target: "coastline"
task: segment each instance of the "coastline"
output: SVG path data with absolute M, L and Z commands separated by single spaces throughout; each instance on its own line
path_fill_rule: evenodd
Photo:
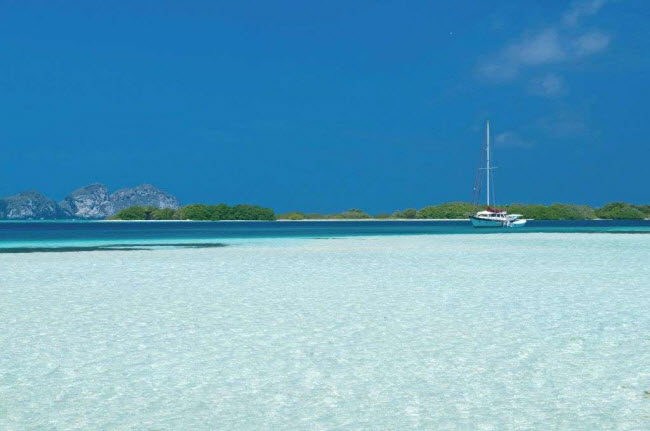
M 288 219 L 266 220 L 100 220 L 82 220 L 80 221 L 91 222 L 372 222 L 376 221 L 383 222 L 391 222 L 395 221 L 402 222 L 411 222 L 415 221 L 426 222 L 444 222 L 465 221 L 469 221 L 469 218 L 455 219 L 385 219 L 370 218 L 366 219 L 308 219 L 294 220 Z M 64 221 L 62 220 L 50 220 L 53 221 Z M 64 220 L 67 221 L 77 221 L 75 220 Z M 45 222 L 49 220 L 41 220 Z
M 0 223 L 126 223 L 176 223 L 217 222 L 240 223 L 244 222 L 248 223 L 253 222 L 265 223 L 272 222 L 448 222 L 469 221 L 469 218 L 446 219 L 426 219 L 422 218 L 406 219 L 402 218 L 398 219 L 392 219 L 367 218 L 363 219 L 305 219 L 295 220 L 287 219 L 265 220 L 172 220 L 132 220 L 110 219 L 8 219 L 0 219 Z M 538 220 L 547 221 L 578 221 L 639 220 L 650 221 L 650 218 L 640 219 L 610 219 L 604 218 L 582 219 L 541 219 L 527 218 L 528 221 Z
M 53 219 L 49 220 L 43 219 L 36 220 L 32 219 L 24 219 L 0 220 L 0 223 L 4 222 L 11 223 L 22 223 L 26 222 L 39 223 L 73 223 L 77 222 L 88 223 L 122 223 L 127 222 L 132 223 L 136 222 L 157 223 L 181 223 L 186 222 L 190 223 L 201 222 L 226 222 L 230 223 L 253 222 L 265 223 L 272 222 L 361 222 L 370 222 L 374 221 L 389 222 L 395 221 L 402 222 L 411 222 L 415 221 L 430 222 L 441 222 L 464 221 L 469 221 L 469 218 L 457 219 L 382 219 L 370 218 L 368 219 L 310 219 L 294 220 L 288 219 L 266 220 L 173 220 L 133 220 L 111 219 Z
M 434 222 L 441 221 L 469 221 L 469 218 L 455 219 L 409 219 L 401 218 L 397 219 L 389 218 L 385 219 L 371 218 L 367 218 L 363 219 L 303 219 L 299 220 L 283 219 L 277 219 L 276 221 L 286 222 L 288 221 L 305 222 L 309 222 L 313 221 L 318 222 L 344 222 L 357 221 L 361 222 L 378 221 L 384 222 L 397 221 L 403 222 L 422 221 L 430 221 Z

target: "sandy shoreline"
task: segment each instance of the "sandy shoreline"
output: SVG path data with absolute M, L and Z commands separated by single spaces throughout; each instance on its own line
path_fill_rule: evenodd
M 455 429 L 449 418 L 462 418 L 456 429 L 479 429 L 473 421 L 480 421 L 484 429 L 640 429 L 647 412 L 649 344 L 642 329 L 648 327 L 650 301 L 647 235 L 534 233 L 523 235 L 354 236 L 339 242 L 324 238 L 234 241 L 238 246 L 227 247 L 14 254 L 0 255 L 3 270 L 0 329 L 0 366 L 5 374 L 0 385 L 0 429 L 91 429 L 123 429 L 236 430 L 259 429 L 299 430 L 315 419 L 322 429 Z M 416 411 L 421 425 L 410 422 Z

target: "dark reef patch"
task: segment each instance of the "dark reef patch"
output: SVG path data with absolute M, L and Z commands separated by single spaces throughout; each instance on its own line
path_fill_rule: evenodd
M 104 251 L 132 251 L 153 250 L 164 247 L 181 248 L 210 248 L 225 247 L 227 244 L 219 243 L 182 243 L 178 244 L 162 243 L 153 243 L 137 244 L 121 244 L 105 245 L 83 246 L 64 246 L 42 247 L 0 247 L 0 254 L 29 253 L 35 253 L 48 252 L 52 253 L 69 252 Z

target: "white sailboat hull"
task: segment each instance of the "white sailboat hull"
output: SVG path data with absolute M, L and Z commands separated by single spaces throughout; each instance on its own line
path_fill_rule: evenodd
M 471 222 L 474 227 L 503 227 L 505 226 L 505 222 L 500 220 L 493 220 L 475 217 L 470 217 Z
M 483 217 L 471 216 L 470 218 L 471 222 L 474 227 L 485 227 L 489 228 L 508 227 L 523 227 L 526 223 L 526 219 L 511 219 L 513 218 L 499 219 L 487 218 Z

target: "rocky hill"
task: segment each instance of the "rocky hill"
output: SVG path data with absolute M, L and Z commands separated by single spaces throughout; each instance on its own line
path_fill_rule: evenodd
M 120 211 L 120 210 L 134 206 L 152 206 L 158 208 L 169 208 L 176 209 L 180 206 L 178 200 L 173 196 L 149 184 L 144 184 L 137 187 L 121 189 L 116 191 L 110 196 L 110 200 L 112 207 L 112 211 L 111 215 Z
M 178 200 L 173 196 L 149 184 L 145 184 L 132 188 L 121 189 L 111 194 L 106 186 L 102 184 L 92 184 L 76 190 L 69 195 L 62 201 L 58 203 L 36 191 L 21 192 L 17 195 L 0 199 L 0 219 L 38 219 L 42 220 L 53 219 L 102 219 L 113 215 L 122 209 L 137 205 L 176 209 L 180 206 Z
M 65 218 L 65 213 L 54 200 L 49 199 L 38 191 L 25 191 L 13 196 L 0 199 L 0 219 L 50 219 Z
M 107 187 L 102 184 L 92 184 L 78 189 L 74 191 L 58 204 L 68 214 L 72 217 L 76 218 L 99 219 L 109 216 L 115 213 L 112 208 L 112 204 L 110 200 L 110 195 Z

